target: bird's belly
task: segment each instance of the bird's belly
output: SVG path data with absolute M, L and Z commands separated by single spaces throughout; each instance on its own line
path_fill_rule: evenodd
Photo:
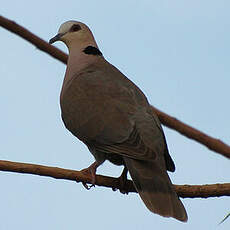
M 113 143 L 119 143 L 128 137 L 132 130 L 133 125 L 130 119 L 135 109 L 134 108 L 133 102 L 128 94 L 123 93 L 113 85 L 108 87 L 105 83 L 102 88 L 100 81 L 92 81 L 78 77 L 72 81 L 69 85 L 62 90 L 60 101 L 61 102 L 62 118 L 65 124 L 66 128 L 81 140 L 85 142 L 88 141 L 95 141 L 108 144 Z
M 62 118 L 65 125 L 68 130 L 74 135 L 84 142 L 91 141 L 98 141 L 104 143 L 121 142 L 128 134 L 125 132 L 129 132 L 130 126 L 126 119 L 116 106 L 111 106 L 110 101 L 106 99 L 102 100 L 98 100 L 95 98 L 78 96 L 76 93 L 72 95 L 66 94 L 62 97 L 61 102 Z
M 99 132 L 100 132 L 100 127 L 102 127 L 100 116 L 98 116 L 97 106 L 92 103 L 92 101 L 88 100 L 82 100 L 82 98 L 79 98 L 75 96 L 68 100 L 64 97 L 61 101 L 61 105 L 62 117 L 64 123 L 67 129 L 71 132 L 81 140 L 84 141 L 84 140 L 93 139 L 95 135 Z
M 124 161 L 122 156 L 118 154 L 109 153 L 107 154 L 106 154 L 105 158 L 111 162 L 112 163 L 116 165 L 120 165 L 118 166 L 123 165 L 124 165 Z
M 68 130 L 75 136 L 86 144 L 90 142 L 98 141 L 102 143 L 107 142 L 107 143 L 111 142 L 110 137 L 114 141 L 121 139 L 119 132 L 117 135 L 115 131 L 113 136 L 110 131 L 106 131 L 111 129 L 109 125 L 109 128 L 106 122 L 106 117 L 108 117 L 109 112 L 104 107 L 103 103 L 97 103 L 91 98 L 85 98 L 83 104 L 82 98 L 77 97 L 76 95 L 72 95 L 71 100 L 67 100 L 68 93 L 62 97 L 61 102 L 62 118 L 65 125 Z M 112 163 L 116 165 L 124 165 L 123 159 L 121 155 L 110 153 L 103 153 L 103 157 L 108 160 Z M 96 159 L 97 152 L 94 153 Z M 101 156 L 101 152 L 99 155 Z

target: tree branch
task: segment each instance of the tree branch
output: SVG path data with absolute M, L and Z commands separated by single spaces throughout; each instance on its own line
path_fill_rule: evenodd
M 168 115 L 153 107 L 152 106 L 153 111 L 157 114 L 162 124 L 181 133 L 181 134 L 202 144 L 209 148 L 209 149 L 226 157 L 230 159 L 230 146 L 226 144 L 220 140 L 213 138 L 198 130 L 182 122 L 175 118 Z M 65 53 L 53 46 L 52 46 L 45 41 L 41 39 L 26 29 L 12 21 L 0 16 L 0 25 L 6 29 L 20 36 L 36 46 L 39 49 L 49 54 L 53 57 L 57 59 L 66 64 L 68 57 Z
M 91 179 L 88 175 L 83 173 L 80 171 L 59 168 L 57 167 L 51 167 L 33 164 L 13 162 L 0 160 L 0 170 L 3 171 L 31 174 L 42 176 L 52 177 L 56 179 L 62 179 L 80 182 L 90 183 Z M 186 198 L 206 198 L 211 197 L 230 196 L 230 183 L 223 184 L 198 185 L 174 185 L 177 193 L 179 197 Z M 114 190 L 121 189 L 120 184 L 118 179 L 116 178 L 106 176 L 96 175 L 96 185 L 111 188 Z M 127 192 L 136 192 L 134 187 L 132 181 L 128 180 L 124 189 L 123 187 L 122 189 Z
M 226 144 L 220 140 L 212 137 L 190 126 L 167 114 L 159 110 L 152 106 L 152 110 L 156 113 L 162 124 L 168 127 L 169 128 L 173 129 L 185 136 L 198 142 L 204 145 L 211 150 L 217 152 L 215 153 L 219 153 L 228 158 L 230 158 L 230 146 Z
M 18 35 L 28 41 L 39 49 L 49 54 L 53 57 L 57 59 L 65 64 L 67 63 L 68 55 L 63 52 L 55 47 L 51 45 L 44 40 L 40 38 L 23 27 L 19 25 L 13 21 L 3 17 L 0 14 L 0 26 Z

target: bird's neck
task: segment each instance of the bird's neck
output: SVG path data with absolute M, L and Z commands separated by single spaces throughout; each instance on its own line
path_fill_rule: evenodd
M 87 44 L 79 46 L 71 47 L 69 47 L 69 55 L 67 65 L 63 86 L 67 84 L 72 78 L 76 77 L 77 73 L 78 73 L 83 69 L 95 62 L 95 61 L 98 57 L 98 55 L 93 55 L 85 53 L 84 51 L 86 47 L 92 46 L 97 48 L 96 42 L 95 44 Z

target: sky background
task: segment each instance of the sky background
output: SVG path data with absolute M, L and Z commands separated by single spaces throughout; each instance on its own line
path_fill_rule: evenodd
M 159 109 L 208 134 L 230 144 L 230 109 L 229 102 L 230 68 L 229 62 L 230 46 L 229 14 L 230 8 L 230 1 L 199 0 L 187 1 L 183 0 L 101 1 L 52 1 L 7 0 L 1 2 L 1 15 L 15 21 L 47 41 L 56 34 L 61 23 L 72 19 L 82 21 L 90 27 L 102 52 L 107 60 L 117 67 L 143 90 L 151 103 Z M 230 210 L 230 197 L 200 199 L 182 199 L 189 216 L 188 223 L 184 224 L 171 218 L 163 218 L 149 212 L 136 194 L 123 195 L 110 189 L 96 187 L 87 192 L 80 183 L 43 177 L 14 173 L 0 172 L 1 193 L 0 230 L 23 229 L 53 229 L 57 230 L 88 229 L 170 229 L 175 230 L 211 229 L 230 230 L 230 219 L 218 226 L 218 224 Z M 93 158 L 86 147 L 65 129 L 60 117 L 59 96 L 66 66 L 19 37 L 0 27 L 1 66 L 0 71 L 0 128 L 0 159 L 5 160 L 47 165 L 79 170 L 88 166 L 93 162 Z M 210 184 L 230 182 L 230 164 L 229 160 L 188 139 L 174 131 L 164 127 L 170 153 L 176 164 L 176 173 L 169 173 L 174 184 Z M 123 169 L 106 162 L 98 170 L 98 174 L 118 176 Z M 55 46 L 67 52 L 64 43 L 56 43 Z

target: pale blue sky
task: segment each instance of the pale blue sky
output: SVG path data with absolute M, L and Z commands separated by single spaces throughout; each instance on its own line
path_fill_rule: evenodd
M 69 19 L 79 20 L 89 25 L 93 32 L 104 56 L 142 89 L 152 104 L 163 111 L 205 132 L 230 144 L 229 130 L 230 126 L 229 90 L 230 82 L 229 47 L 230 35 L 229 25 L 230 17 L 230 1 L 198 0 L 189 1 L 182 0 L 103 1 L 31 1 L 25 0 L 17 1 L 9 0 L 1 3 L 1 15 L 14 20 L 47 41 L 56 33 L 61 23 Z M 201 199 L 183 199 L 189 218 L 188 223 L 184 224 L 172 219 L 163 218 L 148 211 L 140 200 L 137 194 L 123 195 L 105 188 L 97 188 L 87 191 L 78 183 L 44 177 L 0 172 L 1 192 L 0 230 L 19 229 L 53 229 L 57 230 L 68 229 L 156 229 L 214 229 L 227 230 L 230 226 L 230 219 L 218 227 L 217 225 L 230 210 L 230 201 L 228 197 Z M 54 166 L 79 170 L 89 165 L 94 160 L 87 148 L 68 132 L 64 127 L 60 117 L 59 94 L 66 66 L 10 32 L 0 28 L 1 40 L 0 99 L 1 114 L 0 159 Z M 176 164 L 176 172 L 169 174 L 175 184 L 200 184 L 229 182 L 230 176 L 229 160 L 208 150 L 207 148 L 164 127 L 170 152 Z M 120 174 L 121 168 L 106 163 L 97 171 L 101 174 L 116 176 Z M 54 45 L 67 52 L 66 47 L 61 42 Z

